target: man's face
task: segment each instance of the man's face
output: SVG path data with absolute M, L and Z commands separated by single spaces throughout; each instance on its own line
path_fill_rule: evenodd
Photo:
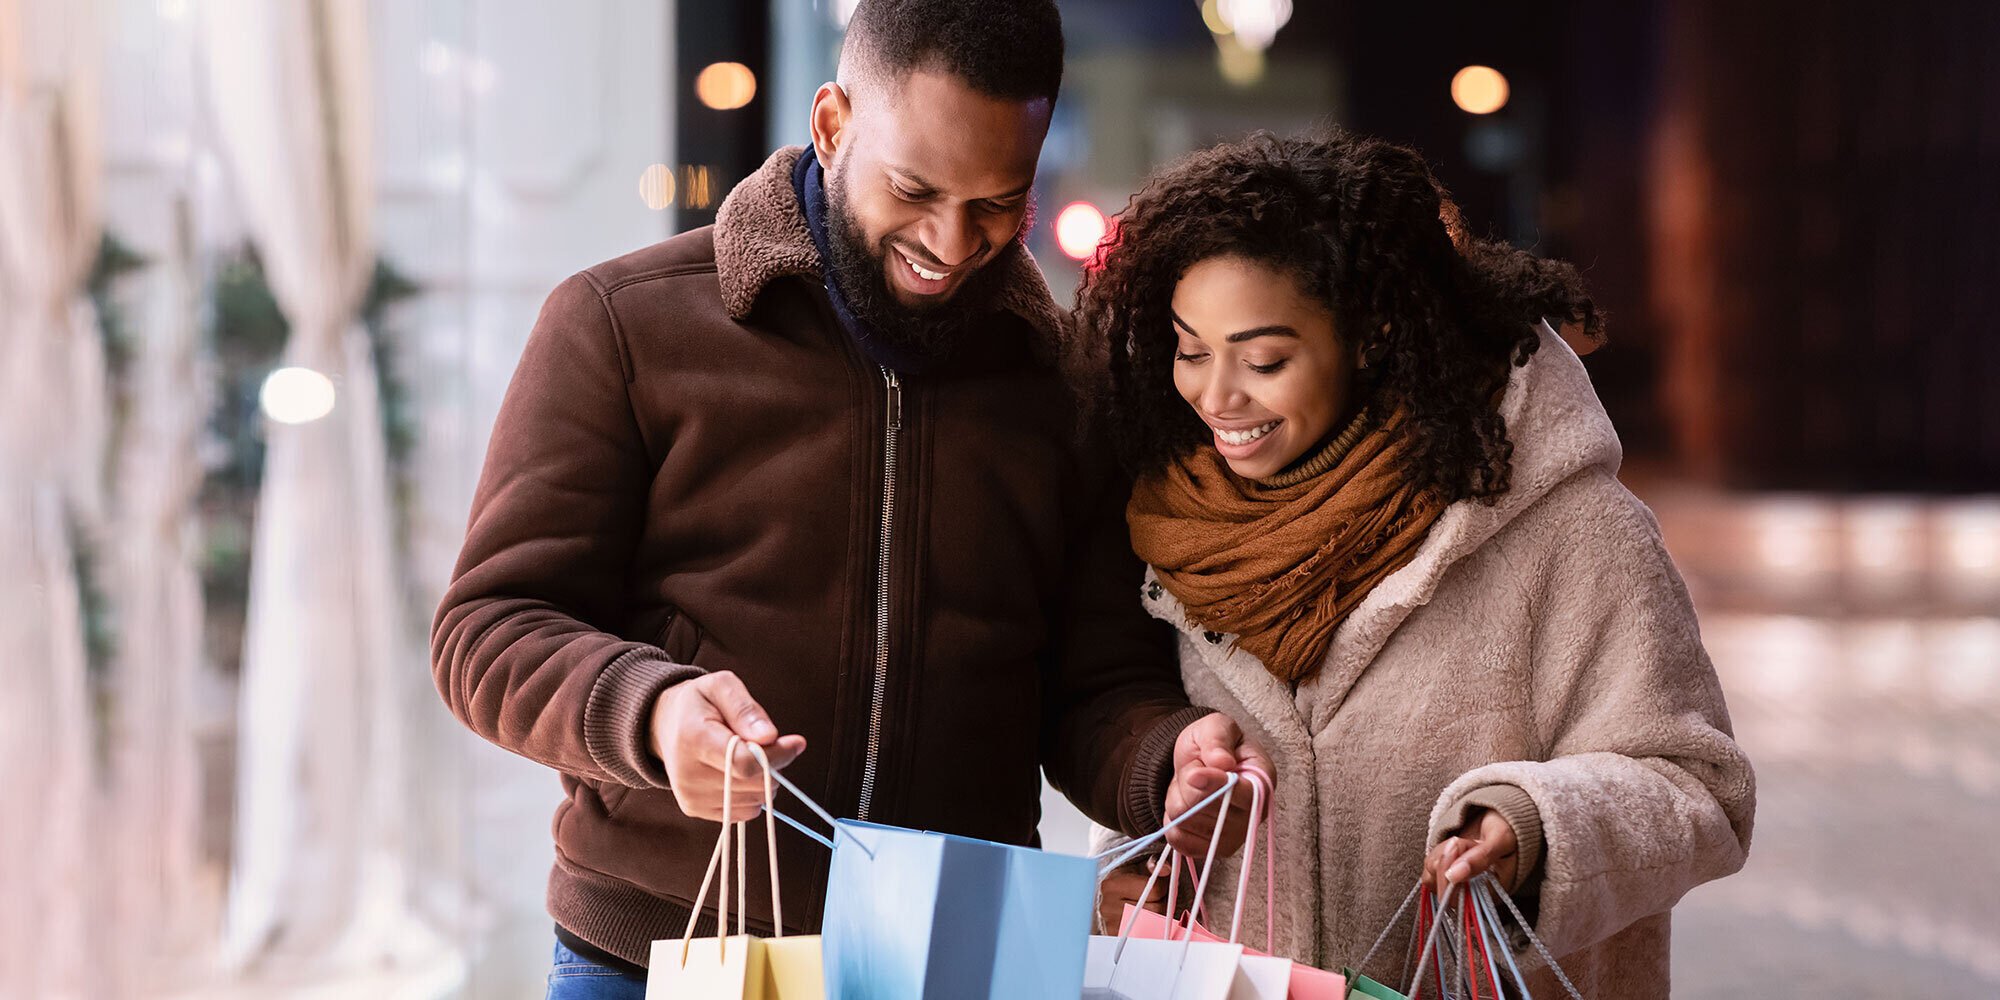
M 827 195 L 836 233 L 869 263 L 880 288 L 896 305 L 914 314 L 932 313 L 969 296 L 960 295 L 980 273 L 1014 246 L 1030 211 L 1030 190 L 1051 110 L 1048 99 L 1021 101 L 987 96 L 949 73 L 915 69 L 899 79 L 884 79 L 847 104 L 845 116 L 830 116 L 815 107 L 815 137 L 823 160 L 832 144 Z

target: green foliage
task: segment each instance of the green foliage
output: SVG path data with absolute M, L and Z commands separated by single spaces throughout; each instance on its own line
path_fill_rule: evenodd
M 265 379 L 279 364 L 290 328 L 266 280 L 259 256 L 247 245 L 228 255 L 217 269 L 211 285 L 208 348 L 216 376 L 215 399 L 209 427 L 212 456 L 199 499 L 205 547 L 201 570 L 208 620 L 210 653 L 218 664 L 233 670 L 239 663 L 247 604 L 255 509 L 262 478 L 266 445 L 258 395 Z M 406 381 L 399 376 L 398 346 L 391 318 L 393 305 L 418 293 L 419 287 L 384 261 L 378 260 L 358 313 L 375 357 L 379 403 L 399 534 L 404 530 L 410 491 L 409 467 L 415 441 L 415 408 Z

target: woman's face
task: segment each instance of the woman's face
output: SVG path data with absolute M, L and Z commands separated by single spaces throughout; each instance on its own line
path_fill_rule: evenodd
M 1355 359 L 1338 338 L 1330 306 L 1306 295 L 1291 274 L 1238 256 L 1207 258 L 1188 269 L 1176 286 L 1171 305 L 1178 343 L 1173 368 L 1176 389 L 1210 430 L 1212 443 L 1235 473 L 1253 479 L 1269 477 L 1302 458 L 1350 414 Z

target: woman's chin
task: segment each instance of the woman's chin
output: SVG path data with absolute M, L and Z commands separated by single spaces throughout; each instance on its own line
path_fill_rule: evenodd
M 1261 453 L 1254 456 L 1239 458 L 1229 456 L 1225 453 L 1223 457 L 1226 464 L 1234 474 L 1244 479 L 1261 480 L 1277 475 L 1297 459 L 1297 455 L 1288 456 L 1278 453 Z

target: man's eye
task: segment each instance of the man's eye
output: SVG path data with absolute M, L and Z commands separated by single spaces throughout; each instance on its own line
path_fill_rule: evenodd
M 892 183 L 892 190 L 899 197 L 908 201 L 921 201 L 928 197 L 928 193 L 909 190 L 901 185 Z

